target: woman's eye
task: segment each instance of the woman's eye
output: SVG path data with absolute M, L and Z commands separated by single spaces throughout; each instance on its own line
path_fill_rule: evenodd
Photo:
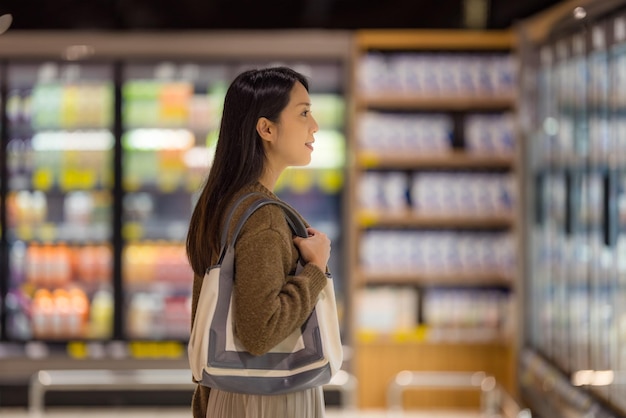
M 306 110 L 302 112 L 302 116 L 308 116 L 308 113 L 309 115 L 311 111 L 310 110 Z

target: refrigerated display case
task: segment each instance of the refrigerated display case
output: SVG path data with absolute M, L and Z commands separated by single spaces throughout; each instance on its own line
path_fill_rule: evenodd
M 44 63 L 9 63 L 6 68 L 6 137 L 4 142 L 6 159 L 6 223 L 5 227 L 8 261 L 5 278 L 6 338 L 14 341 L 88 339 L 107 339 L 113 337 L 112 222 L 114 136 L 113 131 L 113 91 L 112 66 L 104 64 Z
M 124 291 L 124 315 L 123 334 L 126 338 L 157 340 L 170 339 L 185 340 L 189 333 L 192 273 L 185 255 L 185 244 L 187 221 L 192 211 L 195 194 L 199 191 L 210 164 L 218 132 L 222 106 L 227 87 L 237 74 L 247 68 L 266 66 L 271 62 L 202 63 L 192 62 L 129 63 L 123 67 L 122 96 L 122 200 L 122 287 Z M 293 204 L 311 224 L 327 232 L 337 250 L 333 255 L 331 269 L 342 283 L 341 264 L 341 195 L 345 154 L 345 105 L 342 93 L 341 66 L 331 62 L 286 61 L 281 63 L 296 68 L 309 77 L 311 102 L 320 128 L 316 135 L 316 149 L 310 166 L 306 168 L 290 168 L 280 179 L 276 192 L 279 197 Z
M 553 25 L 553 29 L 546 38 L 536 42 L 528 41 L 528 32 L 521 31 L 521 39 L 527 40 L 522 50 L 524 90 L 529 92 L 522 101 L 526 122 L 522 127 L 527 141 L 528 225 L 528 279 L 526 283 L 524 342 L 520 360 L 521 392 L 538 416 L 620 416 L 626 413 L 623 385 L 626 369 L 621 357 L 624 350 L 622 317 L 624 292 L 621 255 L 622 242 L 620 213 L 621 179 L 626 168 L 623 156 L 624 80 L 624 50 L 626 38 L 625 2 L 613 1 L 601 4 L 588 2 L 586 6 L 575 5 Z

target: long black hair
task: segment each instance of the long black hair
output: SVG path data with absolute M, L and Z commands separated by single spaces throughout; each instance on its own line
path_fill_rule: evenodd
M 262 140 L 256 129 L 258 119 L 264 117 L 274 122 L 278 123 L 280 114 L 289 102 L 292 88 L 298 81 L 308 90 L 308 81 L 305 76 L 287 67 L 271 67 L 245 71 L 238 75 L 228 88 L 225 98 L 219 134 L 212 166 L 191 217 L 186 242 L 187 255 L 195 274 L 202 276 L 210 264 L 210 254 L 219 251 L 219 233 L 223 214 L 235 193 L 244 187 L 259 180 L 264 171 L 266 159 Z

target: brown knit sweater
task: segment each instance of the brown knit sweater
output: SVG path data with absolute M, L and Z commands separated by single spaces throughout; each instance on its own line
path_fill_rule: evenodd
M 326 284 L 327 280 L 326 275 L 315 265 L 308 263 L 297 277 L 294 274 L 299 254 L 293 242 L 292 233 L 285 219 L 283 210 L 277 205 L 265 205 L 254 212 L 249 218 L 242 229 L 235 245 L 235 270 L 234 301 L 236 308 L 234 315 L 235 333 L 246 349 L 256 355 L 267 352 L 303 324 L 315 305 L 318 296 Z M 194 418 L 206 418 L 209 388 L 198 385 L 193 396 L 192 409 Z M 277 196 L 258 182 L 243 189 L 234 197 L 233 202 L 246 193 L 254 191 L 278 200 Z M 195 316 L 197 304 L 203 278 L 195 275 L 193 284 L 192 307 L 192 321 Z M 235 211 L 231 224 L 230 236 L 234 227 L 245 210 L 254 199 L 248 199 Z M 217 262 L 218 254 L 210 254 L 212 264 Z

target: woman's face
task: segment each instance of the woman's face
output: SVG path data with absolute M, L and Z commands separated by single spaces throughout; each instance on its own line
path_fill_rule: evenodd
M 304 166 L 310 163 L 313 150 L 314 134 L 319 127 L 310 110 L 311 106 L 309 94 L 303 85 L 297 81 L 291 91 L 289 102 L 280 115 L 278 123 L 274 125 L 275 129 L 272 140 L 267 146 L 267 158 L 275 170 L 282 170 L 290 166 Z

